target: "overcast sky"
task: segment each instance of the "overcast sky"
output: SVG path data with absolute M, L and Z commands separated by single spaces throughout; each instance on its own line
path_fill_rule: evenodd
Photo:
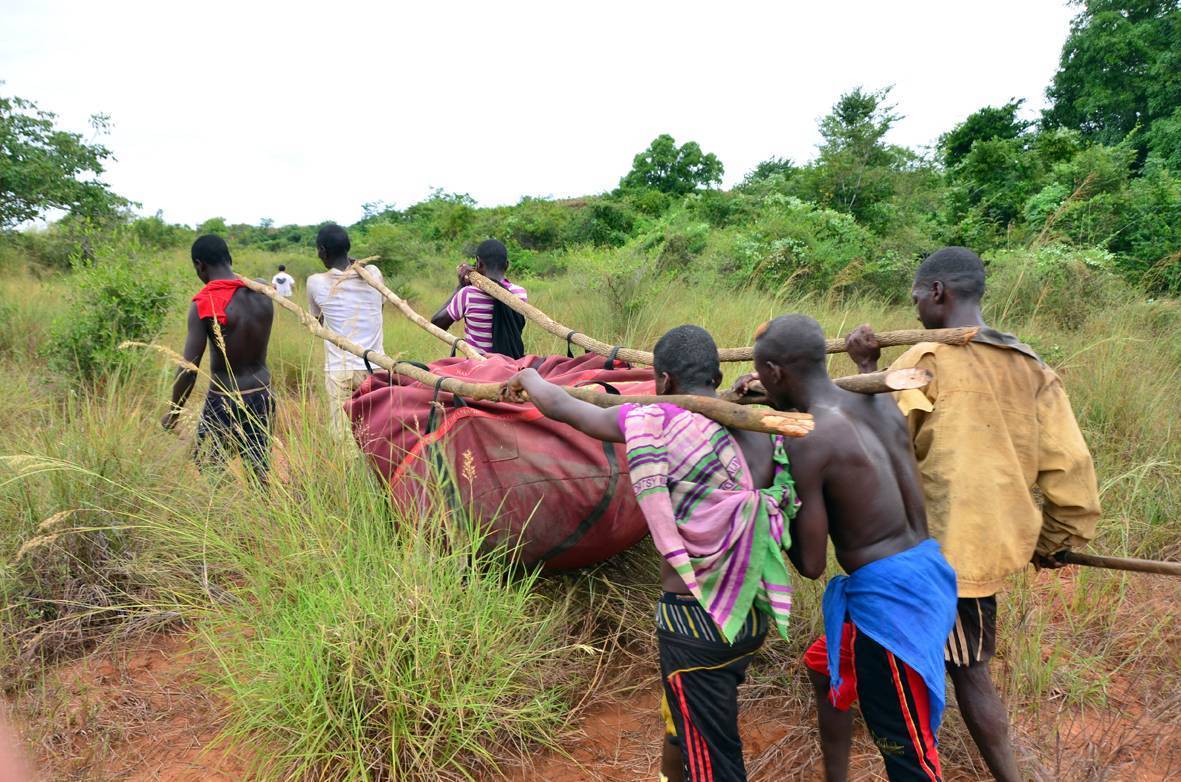
M 105 177 L 116 191 L 173 221 L 194 224 L 214 215 L 251 224 L 267 216 L 278 223 L 355 222 L 363 203 L 380 199 L 404 208 L 437 187 L 469 193 L 483 205 L 514 203 L 523 195 L 560 197 L 601 192 L 614 187 L 636 153 L 662 132 L 697 142 L 723 160 L 728 185 L 768 156 L 810 160 L 819 139 L 816 124 L 841 92 L 860 84 L 872 89 L 894 84 L 893 98 L 904 117 L 890 138 L 894 143 L 923 147 L 980 106 L 1026 97 L 1031 116 L 1041 106 L 1074 10 L 1058 0 L 895 2 L 594 2 L 283 2 L 54 2 L 46 0 L 0 0 L 0 91 L 36 100 L 71 129 L 86 130 L 90 113 L 110 113 L 115 129 L 104 141 L 118 156 Z

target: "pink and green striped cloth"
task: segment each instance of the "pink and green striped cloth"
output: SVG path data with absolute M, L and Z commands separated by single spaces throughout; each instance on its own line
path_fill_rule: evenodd
M 730 643 L 740 631 L 753 606 L 768 615 L 786 640 L 792 593 L 786 553 L 791 543 L 787 523 L 796 513 L 798 502 L 782 437 L 774 438 L 775 475 L 771 488 L 755 489 L 742 451 L 726 428 L 710 419 L 669 404 L 622 405 L 618 419 L 625 438 L 630 475 L 639 505 L 644 512 L 655 546 L 675 570 Z

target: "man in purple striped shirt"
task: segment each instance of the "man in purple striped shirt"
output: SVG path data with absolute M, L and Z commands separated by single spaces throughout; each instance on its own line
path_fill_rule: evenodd
M 509 264 L 505 245 L 493 238 L 481 243 L 476 251 L 476 267 L 462 263 L 458 269 L 458 284 L 450 299 L 432 318 L 432 324 L 445 330 L 457 321 L 463 320 L 465 329 L 464 340 L 484 353 L 499 353 L 515 359 L 525 355 L 521 334 L 525 319 L 506 305 L 479 289 L 468 284 L 467 275 L 473 270 L 497 283 L 522 300 L 527 301 L 527 291 L 522 287 L 512 283 L 505 277 Z

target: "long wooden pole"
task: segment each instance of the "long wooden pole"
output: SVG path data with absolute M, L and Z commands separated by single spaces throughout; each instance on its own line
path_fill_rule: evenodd
M 607 409 L 625 403 L 651 404 L 665 402 L 702 414 L 728 427 L 798 437 L 806 435 L 813 427 L 812 417 L 808 414 L 786 413 L 739 405 L 717 398 L 677 395 L 664 396 L 650 395 L 633 395 L 625 396 L 603 393 L 580 387 L 563 387 L 571 396 Z M 499 401 L 503 387 L 502 383 L 472 383 L 455 378 L 437 375 L 412 364 L 368 351 L 368 361 L 386 370 L 412 379 L 430 387 L 437 386 L 451 393 L 478 400 Z M 296 316 L 312 334 L 358 356 L 366 357 L 366 351 L 359 345 L 322 325 L 307 312 L 290 300 L 281 296 L 269 285 L 238 275 L 246 287 L 269 298 Z
M 1181 577 L 1181 562 L 1172 562 L 1132 558 L 1097 555 L 1070 551 L 1059 553 L 1058 558 L 1068 564 L 1089 566 L 1133 572 L 1166 575 L 1177 577 Z
M 429 333 L 465 355 L 469 359 L 482 361 L 486 358 L 474 347 L 462 339 L 436 326 L 413 309 L 410 304 L 391 290 L 378 278 L 365 268 L 364 263 L 370 259 L 352 261 L 351 268 L 367 283 L 379 292 L 408 319 Z
M 917 368 L 890 370 L 833 378 L 833 383 L 839 387 L 852 392 L 866 394 L 888 393 L 907 389 L 922 388 L 930 384 L 933 376 L 929 370 Z M 721 398 L 739 404 L 767 404 L 768 400 L 765 389 L 757 379 L 749 383 L 745 394 L 738 394 L 731 390 L 720 393 Z
M 652 352 L 610 345 L 558 322 L 534 306 L 522 300 L 498 284 L 476 272 L 470 272 L 467 279 L 470 283 L 518 312 L 547 332 L 591 352 L 604 356 L 614 355 L 621 360 L 632 364 L 653 365 Z M 905 330 L 877 333 L 876 338 L 882 347 L 916 344 L 920 342 L 936 342 L 955 345 L 967 344 L 976 334 L 979 328 L 965 328 L 922 330 Z M 718 349 L 721 362 L 753 361 L 753 346 Z M 827 339 L 826 348 L 827 353 L 845 352 L 844 338 Z

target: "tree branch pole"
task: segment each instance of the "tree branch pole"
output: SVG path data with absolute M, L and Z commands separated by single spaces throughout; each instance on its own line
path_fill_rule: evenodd
M 800 413 L 784 413 L 739 405 L 717 398 L 681 395 L 635 395 L 625 396 L 602 393 L 579 387 L 562 387 L 569 395 L 600 407 L 608 408 L 627 403 L 652 404 L 660 402 L 669 403 L 706 416 L 728 427 L 796 437 L 804 436 L 813 429 L 812 416 Z M 412 364 L 370 351 L 368 357 L 370 362 L 390 372 L 410 378 L 429 387 L 439 387 L 453 394 L 485 401 L 501 401 L 502 383 L 473 383 L 450 377 L 437 375 Z M 246 287 L 269 298 L 283 308 L 294 314 L 312 334 L 356 355 L 364 357 L 366 352 L 361 346 L 322 325 L 306 311 L 293 302 L 281 296 L 269 285 L 238 275 Z
M 591 352 L 607 357 L 615 352 L 616 357 L 631 364 L 653 365 L 652 352 L 616 346 L 600 341 L 556 321 L 536 307 L 520 299 L 496 283 L 474 271 L 468 274 L 468 282 L 510 307 L 549 333 Z M 978 327 L 927 330 L 919 329 L 876 333 L 876 338 L 882 347 L 916 344 L 922 342 L 936 342 L 954 345 L 967 344 L 978 331 Z M 719 349 L 719 359 L 723 362 L 753 361 L 753 346 Z M 845 342 L 842 337 L 826 340 L 826 353 L 845 352 Z
M 832 379 L 834 384 L 848 391 L 864 394 L 875 394 L 927 387 L 934 376 L 929 370 L 917 367 L 846 376 Z M 719 397 L 737 404 L 770 404 L 766 392 L 760 381 L 756 379 L 748 383 L 745 394 L 734 393 L 733 389 L 722 392 Z
M 1066 551 L 1057 555 L 1058 559 L 1064 563 L 1133 572 L 1166 575 L 1177 577 L 1181 577 L 1181 562 L 1172 562 L 1123 557 L 1105 556 L 1070 551 Z
M 421 328 L 472 360 L 484 361 L 485 357 L 474 347 L 464 340 L 436 326 L 413 309 L 409 303 L 397 295 L 369 271 L 365 268 L 364 263 L 371 260 L 376 260 L 377 256 L 370 258 L 353 261 L 351 267 L 364 281 L 379 292 L 407 318 Z

